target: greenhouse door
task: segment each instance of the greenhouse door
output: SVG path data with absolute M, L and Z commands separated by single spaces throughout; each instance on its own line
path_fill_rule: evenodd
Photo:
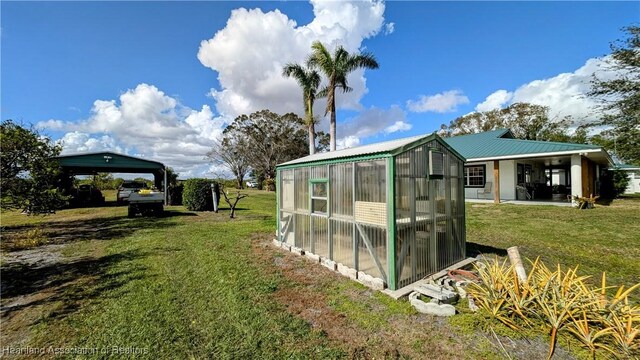
M 330 253 L 328 233 L 328 211 L 329 207 L 328 198 L 328 179 L 312 179 L 310 182 L 311 220 L 311 237 L 310 252 L 325 258 L 331 258 Z

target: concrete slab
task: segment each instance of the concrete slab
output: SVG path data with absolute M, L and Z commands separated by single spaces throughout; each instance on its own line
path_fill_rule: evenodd
M 414 291 L 426 296 L 436 299 L 442 302 L 448 302 L 458 297 L 456 293 L 449 290 L 441 286 L 430 284 L 421 284 L 414 287 Z

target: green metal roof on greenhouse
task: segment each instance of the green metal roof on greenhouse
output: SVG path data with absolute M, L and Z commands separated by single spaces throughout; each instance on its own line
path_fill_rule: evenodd
M 381 157 L 395 155 L 433 140 L 437 140 L 444 146 L 464 160 L 463 156 L 461 155 L 435 133 L 417 136 L 388 141 L 328 152 L 318 153 L 280 164 L 277 166 L 286 166 L 307 163 L 312 163 L 330 161 L 336 161 L 341 159 L 380 155 Z
M 506 129 L 497 130 L 474 134 L 457 136 L 443 139 L 450 145 L 469 160 L 476 159 L 501 158 L 510 156 L 534 154 L 539 155 L 551 153 L 567 153 L 585 151 L 603 151 L 599 146 L 580 144 L 514 139 L 510 130 Z

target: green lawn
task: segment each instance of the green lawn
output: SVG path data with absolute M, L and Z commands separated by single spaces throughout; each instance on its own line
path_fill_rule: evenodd
M 251 196 L 240 203 L 237 220 L 229 220 L 226 208 L 220 214 L 187 212 L 180 207 L 169 207 L 168 217 L 127 219 L 125 207 L 65 210 L 47 217 L 30 217 L 15 213 L 3 213 L 2 308 L 2 346 L 91 349 L 112 353 L 114 345 L 125 350 L 142 352 L 141 358 L 358 358 L 430 357 L 435 358 L 503 358 L 503 345 L 510 351 L 526 351 L 543 354 L 546 350 L 545 339 L 497 343 L 486 331 L 474 328 L 472 319 L 461 325 L 475 330 L 465 331 L 446 320 L 416 313 L 406 301 L 395 301 L 294 255 L 270 246 L 275 226 L 275 196 L 269 193 L 249 191 Z M 545 260 L 569 265 L 580 263 L 585 272 L 595 273 L 606 269 L 615 281 L 629 283 L 640 280 L 633 261 L 639 257 L 640 201 L 626 200 L 588 211 L 549 207 L 502 206 L 468 204 L 468 239 L 473 250 L 500 253 L 508 246 L 518 245 L 527 257 L 542 255 Z M 39 237 L 40 253 L 61 253 L 56 257 L 44 257 L 34 264 L 15 264 L 7 252 L 15 241 L 26 236 Z M 560 350 L 558 357 L 568 356 Z
M 598 206 L 589 210 L 578 210 L 570 208 L 550 206 L 497 205 L 467 204 L 467 237 L 471 250 L 504 255 L 505 249 L 511 246 L 518 246 L 522 255 L 532 260 L 539 256 L 549 266 L 559 264 L 572 267 L 578 265 L 581 273 L 594 276 L 596 283 L 605 271 L 611 284 L 623 284 L 630 285 L 640 282 L 640 199 L 621 199 L 613 202 L 608 206 Z M 640 292 L 636 292 L 634 298 L 640 300 Z

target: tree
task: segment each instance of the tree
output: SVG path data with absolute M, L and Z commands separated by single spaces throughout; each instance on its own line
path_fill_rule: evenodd
M 249 151 L 246 139 L 241 132 L 235 131 L 227 131 L 223 136 L 221 140 L 215 142 L 211 149 L 207 154 L 207 158 L 215 165 L 221 165 L 227 167 L 233 174 L 236 180 L 236 186 L 239 190 L 244 188 L 244 178 L 249 169 L 249 158 L 246 156 Z
M 115 184 L 115 179 L 111 173 L 98 173 L 93 175 L 91 181 L 92 185 L 101 190 L 111 190 L 116 189 Z
M 59 165 L 54 158 L 59 155 L 61 149 L 60 145 L 53 144 L 49 138 L 41 135 L 36 130 L 24 128 L 11 120 L 7 120 L 1 123 L 0 151 L 1 167 L 0 186 L 2 191 L 1 198 L 1 205 L 3 210 L 21 210 L 33 214 L 51 213 L 65 205 L 68 198 L 61 193 L 57 187 L 61 180 L 61 173 Z
M 235 139 L 244 139 L 246 146 L 241 147 L 236 156 L 243 158 L 258 178 L 271 179 L 275 178 L 275 168 L 277 164 L 308 155 L 308 140 L 306 128 L 302 119 L 293 113 L 280 115 L 267 110 L 263 110 L 251 114 L 238 116 L 223 132 L 223 136 Z
M 316 120 L 313 113 L 313 107 L 321 80 L 319 73 L 313 69 L 305 68 L 298 64 L 288 63 L 283 69 L 283 76 L 288 77 L 293 77 L 298 83 L 303 91 L 303 97 L 305 113 L 305 123 L 308 128 L 309 146 L 309 153 L 314 154 L 316 150 L 315 144 L 316 140 L 315 126 Z
M 603 111 L 602 120 L 594 125 L 603 125 L 609 127 L 600 134 L 610 145 L 609 149 L 613 151 L 619 159 L 633 164 L 640 165 L 640 26 L 630 26 L 623 29 L 627 35 L 626 39 L 616 41 L 611 44 L 611 55 L 605 58 L 605 62 L 612 70 L 617 70 L 618 76 L 610 80 L 598 79 L 595 75 L 589 95 L 598 100 Z
M 235 218 L 235 213 L 238 202 L 242 199 L 249 196 L 248 194 L 242 194 L 238 190 L 235 195 L 230 195 L 230 194 L 225 188 L 223 184 L 220 184 L 220 192 L 222 195 L 226 203 L 229 205 L 230 209 L 230 218 L 233 219 Z
M 515 103 L 504 109 L 497 109 L 485 112 L 475 112 L 455 119 L 448 125 L 442 124 L 440 134 L 444 136 L 452 136 L 470 134 L 504 128 L 510 129 L 516 138 L 530 140 L 557 141 L 573 141 L 572 137 L 566 134 L 570 118 L 558 120 L 549 119 L 549 107 L 526 103 Z M 583 128 L 575 134 L 582 138 L 585 133 Z
M 319 96 L 323 97 L 327 96 L 327 106 L 324 114 L 331 113 L 330 124 L 330 151 L 336 151 L 336 112 L 335 95 L 336 89 L 340 89 L 345 93 L 353 90 L 348 85 L 347 77 L 350 73 L 359 68 L 376 69 L 380 67 L 372 53 L 365 53 L 354 55 L 349 54 L 341 45 L 335 49 L 333 57 L 321 42 L 315 41 L 312 45 L 312 52 L 306 64 L 311 68 L 317 68 L 328 78 L 328 85 L 319 92 Z

